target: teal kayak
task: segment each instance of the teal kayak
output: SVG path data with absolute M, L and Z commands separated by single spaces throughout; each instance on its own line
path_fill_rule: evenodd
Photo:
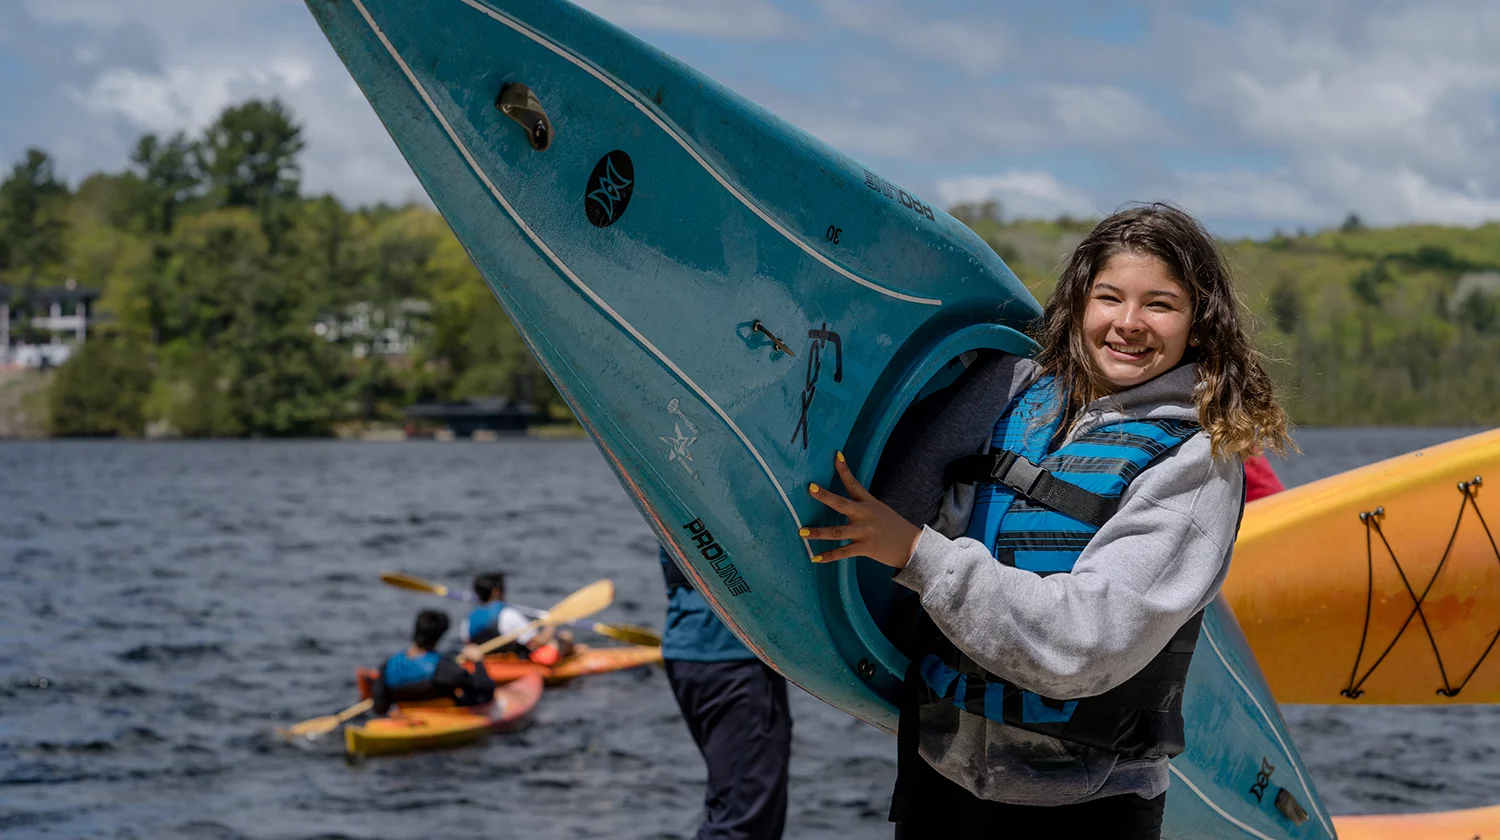
M 1041 309 L 1005 264 L 969 229 L 922 199 L 626 33 L 561 0 L 306 0 L 314 16 L 506 310 L 653 529 L 724 620 L 759 656 L 814 695 L 887 731 L 896 727 L 895 699 L 908 661 L 884 633 L 899 594 L 886 568 L 865 560 L 815 566 L 798 526 L 832 520 L 804 491 L 809 481 L 833 485 L 833 453 L 841 450 L 868 481 L 900 416 L 919 394 L 957 374 L 956 358 L 979 347 L 1028 354 L 1034 346 L 1020 331 Z M 1333 837 L 1331 825 L 1231 613 L 1220 601 L 1209 609 L 1185 700 L 1190 749 L 1176 760 L 1168 811 L 1168 836 L 1294 838 Z

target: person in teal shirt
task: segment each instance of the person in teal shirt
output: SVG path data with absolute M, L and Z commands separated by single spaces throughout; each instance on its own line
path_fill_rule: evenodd
M 658 554 L 668 589 L 668 606 L 661 647 L 667 676 L 687 726 L 708 767 L 708 782 L 705 797 L 705 818 L 694 840 L 780 840 L 785 825 L 791 728 L 786 679 L 756 658 L 715 614 L 701 593 L 661 548 Z

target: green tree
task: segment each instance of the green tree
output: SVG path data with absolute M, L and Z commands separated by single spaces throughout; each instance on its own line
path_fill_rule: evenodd
M 224 331 L 231 325 L 241 288 L 253 283 L 272 266 L 268 240 L 251 212 L 244 209 L 215 209 L 183 219 L 168 244 L 169 252 L 143 281 L 141 291 L 148 303 L 143 309 L 155 341 L 161 344 L 183 339 L 205 347 L 215 347 Z
M 344 384 L 339 362 L 331 345 L 314 333 L 311 327 L 313 312 L 297 282 L 278 273 L 263 272 L 251 277 L 242 288 L 238 306 L 223 343 L 228 362 L 230 391 L 243 428 L 249 434 L 271 436 L 327 436 L 343 413 L 339 393 Z
M 200 352 L 191 356 L 186 364 L 186 376 L 172 387 L 172 399 L 165 418 L 182 436 L 195 438 L 240 437 L 244 432 L 230 389 L 230 382 L 223 369 L 223 364 L 218 356 L 209 352 Z
M 153 380 L 149 359 L 140 347 L 134 344 L 107 338 L 96 338 L 78 347 L 66 363 L 58 369 L 49 391 L 50 407 L 50 433 L 55 436 L 72 437 L 137 437 L 143 434 L 145 425 L 143 408 Z
M 195 173 L 193 160 L 194 148 L 184 133 L 179 132 L 164 141 L 153 134 L 144 135 L 138 141 L 130 157 L 134 172 L 144 187 L 142 214 L 147 232 L 166 234 L 173 230 L 179 211 L 186 202 L 190 200 L 200 185 L 199 176 Z
M 1290 277 L 1282 276 L 1273 287 L 1270 293 L 1268 305 L 1271 316 L 1280 331 L 1290 335 L 1295 329 L 1302 316 L 1302 300 L 1295 284 Z
M 257 213 L 274 248 L 288 225 L 287 216 L 289 205 L 298 195 L 300 172 L 297 156 L 305 146 L 300 127 L 280 99 L 254 100 L 226 108 L 205 131 L 203 137 L 193 148 L 193 156 L 199 177 L 207 187 L 210 200 L 215 206 L 248 208 Z
M 1372 267 L 1356 275 L 1350 282 L 1350 286 L 1357 299 L 1369 307 L 1376 308 L 1381 307 L 1384 290 L 1391 285 L 1394 279 L 1385 261 L 1381 259 Z
M 361 258 L 366 236 L 366 228 L 355 214 L 349 212 L 330 194 L 302 204 L 291 232 L 291 251 L 295 252 L 293 267 L 309 290 L 313 290 L 319 306 L 331 312 L 360 298 L 360 288 L 368 272 Z
M 16 164 L 0 187 L 0 269 L 29 283 L 35 282 L 44 270 L 62 261 L 66 252 L 65 237 L 67 226 L 60 216 L 60 202 L 68 196 L 67 186 L 56 178 L 51 157 L 40 149 L 28 148 L 22 161 Z
M 1480 289 L 1473 289 L 1457 307 L 1456 319 L 1459 323 L 1480 334 L 1493 334 L 1500 333 L 1500 295 L 1487 293 Z

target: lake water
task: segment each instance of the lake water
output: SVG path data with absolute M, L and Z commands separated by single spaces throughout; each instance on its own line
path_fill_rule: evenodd
M 476 571 L 510 569 L 512 598 L 544 607 L 586 582 L 606 575 L 617 582 L 617 602 L 601 619 L 660 627 L 665 600 L 651 536 L 590 442 L 513 440 L 490 443 L 220 442 L 212 443 L 37 442 L 0 444 L 0 835 L 6 838 L 424 838 L 429 837 L 686 838 L 697 824 L 704 770 L 659 669 L 599 676 L 547 693 L 527 728 L 465 749 L 345 765 L 336 737 L 308 746 L 283 744 L 271 732 L 279 726 L 352 703 L 353 671 L 404 646 L 415 610 L 448 603 L 382 586 L 376 574 L 397 569 L 462 587 Z M 1289 707 L 1285 711 L 1322 794 L 1334 813 L 1414 811 L 1500 803 L 1500 710 L 1466 707 L 1412 709 Z M 885 814 L 894 773 L 894 740 L 794 689 L 795 737 L 787 838 L 889 838 Z M 1475 431 L 1455 429 L 1316 429 L 1298 433 L 1306 455 L 1277 464 L 1289 486 Z

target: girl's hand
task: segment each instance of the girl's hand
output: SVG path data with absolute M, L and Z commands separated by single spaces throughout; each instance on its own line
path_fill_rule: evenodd
M 816 484 L 809 485 L 809 492 L 814 498 L 848 518 L 848 525 L 800 529 L 799 535 L 812 540 L 850 541 L 848 545 L 828 550 L 813 558 L 813 562 L 828 562 L 854 556 L 865 556 L 898 570 L 906 566 L 922 533 L 921 529 L 912 525 L 892 509 L 872 496 L 854 477 L 841 452 L 837 454 L 835 464 L 836 470 L 850 496 L 846 498 Z

